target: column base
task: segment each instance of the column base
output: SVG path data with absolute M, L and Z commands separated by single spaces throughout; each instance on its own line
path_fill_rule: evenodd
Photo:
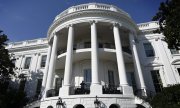
M 70 88 L 72 87 L 68 86 L 63 86 L 63 87 L 59 89 L 59 96 L 62 97 L 70 95 L 70 91 L 71 89 Z
M 121 86 L 121 89 L 123 93 L 123 95 L 134 95 L 133 90 L 131 86 Z
M 147 93 L 145 88 L 141 88 L 140 90 L 139 88 L 139 91 L 137 95 L 144 96 L 142 97 L 147 97 Z
M 90 93 L 91 95 L 95 95 L 102 94 L 102 85 L 96 84 L 92 84 L 90 87 Z

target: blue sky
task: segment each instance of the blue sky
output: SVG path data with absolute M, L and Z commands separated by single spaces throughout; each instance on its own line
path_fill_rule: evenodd
M 80 4 L 84 3 L 97 2 L 110 4 L 115 5 L 130 14 L 133 19 L 136 23 L 141 23 L 151 21 L 152 17 L 153 16 L 154 16 L 158 9 L 160 2 L 164 1 L 166 0 L 0 0 L 0 30 L 3 30 L 5 34 L 7 34 L 9 39 L 13 42 L 38 38 L 42 38 L 46 37 L 47 32 L 50 25 L 56 16 L 64 10 L 71 6 Z

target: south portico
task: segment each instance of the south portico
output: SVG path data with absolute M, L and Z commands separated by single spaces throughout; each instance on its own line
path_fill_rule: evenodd
M 100 82 L 98 69 L 99 61 L 99 56 L 98 51 L 99 51 L 97 35 L 97 27 L 96 27 L 98 23 L 107 23 L 107 22 L 103 22 L 92 20 L 88 22 L 91 29 L 90 28 L 91 44 L 91 63 L 92 79 L 90 90 L 90 94 L 102 94 L 102 86 Z M 125 65 L 122 51 L 123 53 L 121 42 L 121 36 L 120 27 L 122 30 L 123 26 L 119 23 L 115 23 L 113 22 L 109 24 L 109 21 L 107 25 L 112 25 L 110 26 L 114 36 L 114 42 L 116 50 L 117 63 L 119 78 L 120 83 L 118 89 L 120 89 L 123 93 L 124 94 L 133 94 L 131 87 L 129 87 L 126 74 Z M 78 24 L 72 24 L 68 26 L 66 26 L 68 30 L 67 49 L 65 62 L 64 73 L 64 83 L 59 93 L 60 96 L 67 96 L 71 94 L 71 85 L 72 73 L 73 57 L 74 37 L 75 39 L 74 33 L 75 35 L 74 27 L 78 26 Z M 51 49 L 51 55 L 55 55 L 53 56 L 49 56 L 49 67 L 47 76 L 46 90 L 52 89 L 53 77 L 54 71 L 55 73 L 57 54 L 57 47 L 59 42 L 60 42 L 58 38 L 59 38 L 58 33 L 61 33 L 61 29 L 57 32 L 53 33 L 54 37 L 53 36 L 53 41 L 49 48 L 50 51 Z M 136 83 L 139 89 L 141 89 L 145 90 L 145 85 L 143 81 L 142 72 L 141 68 L 140 67 L 139 59 L 137 55 L 137 50 L 135 46 L 135 38 L 135 32 L 129 32 L 129 30 L 127 30 L 129 33 L 129 41 L 133 54 L 132 54 L 134 62 Z

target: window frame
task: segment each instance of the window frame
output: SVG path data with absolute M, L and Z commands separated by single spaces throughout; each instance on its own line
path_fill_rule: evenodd
M 155 52 L 153 46 L 151 42 L 144 42 L 143 45 L 144 50 L 146 58 L 147 57 L 155 57 Z M 149 45 L 148 47 L 150 47 L 148 49 L 144 46 Z M 151 53 L 152 54 L 149 53 L 150 51 Z
M 30 56 L 29 56 L 25 57 L 25 59 L 23 69 L 30 69 L 31 64 L 32 60 L 32 57 Z M 26 64 L 27 58 L 30 58 L 30 60 L 28 68 L 26 68 Z
M 42 55 L 41 57 L 40 68 L 45 68 L 46 65 L 47 55 Z M 43 62 L 43 57 L 46 57 L 45 61 Z M 44 62 L 44 66 L 42 66 L 42 62 L 43 64 Z
M 161 92 L 163 88 L 163 84 L 162 80 L 163 80 L 160 74 L 160 70 L 156 69 L 152 70 L 150 70 L 152 80 L 154 88 L 154 91 L 155 89 L 156 93 Z M 156 75 L 156 79 L 153 74 L 151 73 L 156 72 L 155 75 L 156 73 L 155 77 Z M 158 85 L 160 89 L 159 91 L 158 88 L 155 87 Z M 158 71 L 158 75 L 157 73 Z M 155 79 L 154 80 L 154 78 L 155 78 Z M 155 82 L 156 81 L 158 82 Z

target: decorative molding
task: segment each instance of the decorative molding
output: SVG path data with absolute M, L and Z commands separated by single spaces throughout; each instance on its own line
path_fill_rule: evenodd
M 61 25 L 66 22 L 70 20 L 71 20 L 82 17 L 91 17 L 90 19 L 94 17 L 92 16 L 96 17 L 99 16 L 97 17 L 102 17 L 102 19 L 105 18 L 111 19 L 112 21 L 115 20 L 119 21 L 121 20 L 119 19 L 123 19 L 120 21 L 123 21 L 127 22 L 123 24 L 128 24 L 132 26 L 136 29 L 138 30 L 137 26 L 133 21 L 132 19 L 128 17 L 123 15 L 124 14 L 120 14 L 116 12 L 105 10 L 96 10 L 98 11 L 90 10 L 85 10 L 83 11 L 79 11 L 72 13 L 70 13 L 62 17 L 58 17 L 60 18 L 53 22 L 53 23 L 50 27 L 48 31 L 48 38 L 50 39 L 52 35 L 51 35 L 53 31 L 56 28 L 60 25 Z
M 148 67 L 152 67 L 163 66 L 163 64 L 158 62 L 153 62 L 155 61 L 149 63 L 144 65 L 144 66 Z
M 171 63 L 173 65 L 179 65 L 180 63 L 180 59 L 174 59 L 176 60 L 172 60 Z

